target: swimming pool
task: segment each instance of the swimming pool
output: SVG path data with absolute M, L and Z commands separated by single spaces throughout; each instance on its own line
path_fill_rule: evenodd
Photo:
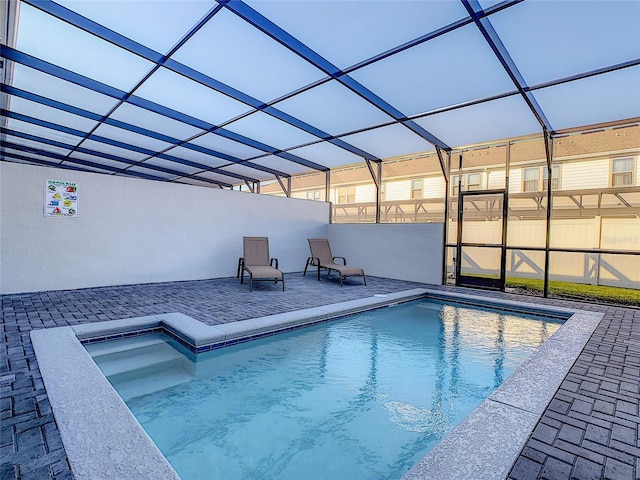
M 561 325 L 561 320 L 424 300 L 419 300 L 357 315 L 193 356 L 167 335 L 155 334 L 90 345 L 86 348 L 183 480 L 268 478 L 285 480 L 301 478 L 399 479 L 492 392 Z
M 308 324 L 404 301 L 428 297 L 510 310 L 556 315 L 568 320 L 495 391 L 443 439 L 405 475 L 404 480 L 448 480 L 461 479 L 492 480 L 504 478 L 552 397 L 604 314 L 504 299 L 487 299 L 474 294 L 419 288 L 414 289 L 223 324 L 209 325 L 177 312 L 30 331 L 31 342 L 69 463 L 77 480 L 111 480 L 115 478 L 135 478 L 139 480 L 181 480 L 178 475 L 89 355 L 83 344 L 164 331 L 180 337 L 180 342 L 196 352 L 208 351 L 222 346 L 233 345 L 244 339 L 271 336 L 274 331 L 304 329 Z

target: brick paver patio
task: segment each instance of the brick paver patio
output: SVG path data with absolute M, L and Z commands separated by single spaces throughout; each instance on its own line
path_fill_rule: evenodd
M 1 401 L 0 406 L 0 478 L 26 480 L 69 479 L 73 478 L 34 355 L 29 336 L 30 330 L 179 311 L 209 324 L 222 323 L 316 306 L 418 287 L 457 289 L 370 277 L 365 288 L 357 278 L 349 279 L 342 289 L 335 281 L 316 281 L 313 275 L 287 274 L 287 292 L 269 283 L 257 283 L 252 293 L 235 278 L 32 293 L 3 296 L 0 380 Z M 604 318 L 547 409 L 510 473 L 509 479 L 587 479 L 636 480 L 640 479 L 640 390 L 640 310 L 519 296 L 518 300 L 604 312 Z M 516 297 L 506 294 L 481 292 L 487 296 Z

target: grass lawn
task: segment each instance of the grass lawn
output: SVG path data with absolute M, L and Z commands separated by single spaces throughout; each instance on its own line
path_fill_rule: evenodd
M 582 299 L 592 302 L 599 302 L 640 307 L 640 290 L 624 288 L 604 286 L 598 286 L 556 281 L 549 281 L 549 296 L 566 297 Z M 507 288 L 517 288 L 535 294 L 540 294 L 543 290 L 543 281 L 540 279 L 528 279 L 508 277 L 506 281 Z

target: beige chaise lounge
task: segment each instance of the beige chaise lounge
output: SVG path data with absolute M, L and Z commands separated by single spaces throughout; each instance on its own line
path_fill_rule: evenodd
M 318 270 L 318 280 L 320 280 L 320 269 L 326 269 L 329 276 L 333 270 L 338 273 L 341 287 L 343 284 L 343 279 L 349 276 L 361 276 L 366 287 L 366 278 L 363 269 L 346 265 L 346 259 L 343 257 L 335 257 L 332 255 L 328 239 L 312 239 L 308 239 L 311 252 L 311 256 L 307 260 L 303 275 L 306 275 L 308 266 L 317 266 Z M 341 259 L 343 264 L 335 263 L 335 259 Z
M 253 281 L 273 281 L 277 284 L 278 281 L 282 282 L 282 289 L 284 292 L 285 286 L 283 273 L 278 268 L 278 260 L 269 256 L 268 237 L 243 237 L 243 256 L 239 261 L 239 275 L 241 279 L 241 283 L 244 283 L 244 275 L 245 269 L 249 274 L 250 291 L 252 291 Z

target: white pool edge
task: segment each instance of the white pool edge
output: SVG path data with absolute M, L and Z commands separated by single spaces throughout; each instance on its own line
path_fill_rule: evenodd
M 535 305 L 524 302 L 488 299 L 479 296 L 444 292 L 430 289 L 414 289 L 405 291 L 280 314 L 211 326 L 180 313 L 174 313 L 31 331 L 31 338 L 35 354 L 69 461 L 76 480 L 109 480 L 114 478 L 159 479 L 181 479 L 176 473 L 81 344 L 80 340 L 139 330 L 165 327 L 178 332 L 196 347 L 266 333 L 293 326 L 302 325 L 429 295 L 508 308 L 572 314 L 571 318 L 470 415 L 405 475 L 404 480 L 431 479 L 498 479 L 505 478 L 532 430 L 604 314 Z
M 506 479 L 513 465 L 534 428 L 602 318 L 605 314 L 582 311 L 576 312 L 496 390 L 456 427 L 404 476 L 402 480 L 489 480 Z

